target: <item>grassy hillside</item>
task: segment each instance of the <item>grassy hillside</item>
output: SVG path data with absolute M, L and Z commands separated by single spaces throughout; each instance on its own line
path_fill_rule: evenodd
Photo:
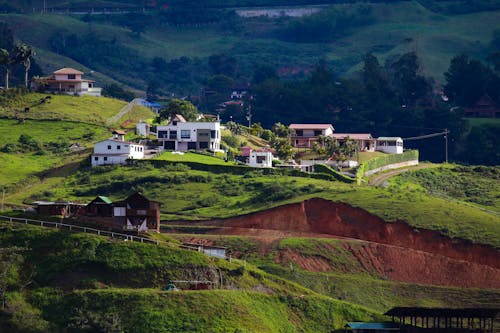
M 500 10 L 460 15 L 445 15 L 432 12 L 415 1 L 402 2 L 369 4 L 374 21 L 370 25 L 352 29 L 328 43 L 298 43 L 286 42 L 276 38 L 278 31 L 286 26 L 291 19 L 239 18 L 230 23 L 232 30 L 220 24 L 180 27 L 156 24 L 138 37 L 125 28 L 96 18 L 97 22 L 89 24 L 81 21 L 79 16 L 63 15 L 22 15 L 16 14 L 0 15 L 0 19 L 8 22 L 20 39 L 39 48 L 37 60 L 47 72 L 66 64 L 77 66 L 66 58 L 58 56 L 50 51 L 49 40 L 51 35 L 61 29 L 80 35 L 92 31 L 105 40 L 117 40 L 121 46 L 136 53 L 135 61 L 147 63 L 154 57 L 163 57 L 166 61 L 184 56 L 203 59 L 213 54 L 227 53 L 238 59 L 238 70 L 251 77 L 255 64 L 268 64 L 278 67 L 281 73 L 287 75 L 309 69 L 320 59 L 326 59 L 341 73 L 351 73 L 359 68 L 363 55 L 370 51 L 382 59 L 411 51 L 417 51 L 426 74 L 442 80 L 442 74 L 448 67 L 450 58 L 463 52 L 475 57 L 484 58 L 490 50 L 490 42 L 500 17 Z M 139 71 L 145 71 L 143 66 L 135 68 L 131 62 L 129 68 L 100 70 L 93 74 L 100 81 L 108 83 L 113 79 L 144 89 L 147 83 Z M 202 61 L 198 66 L 198 72 L 206 71 Z M 333 5 L 340 10 L 347 8 L 352 5 Z M 90 67 L 97 67 L 87 63 L 84 69 Z
M 9 264 L 18 275 L 17 280 L 10 282 L 6 309 L 0 312 L 0 328 L 8 332 L 21 329 L 42 332 L 53 332 L 68 329 L 117 329 L 136 332 L 234 332 L 324 332 L 343 327 L 346 321 L 380 318 L 379 314 L 361 307 L 320 295 L 302 287 L 266 273 L 248 264 L 232 263 L 210 258 L 196 252 L 178 249 L 175 241 L 171 240 L 169 246 L 159 246 L 137 243 L 111 242 L 101 237 L 46 230 L 38 227 L 9 225 L 1 222 L 0 246 L 14 256 L 9 257 L 1 256 L 2 264 Z M 219 280 L 222 275 L 222 282 L 215 290 L 166 292 L 162 290 L 170 280 Z M 30 280 L 30 287 L 21 291 L 20 286 Z M 27 317 L 31 320 L 21 320 Z
M 469 205 L 433 196 L 416 189 L 377 188 L 353 185 L 332 181 L 300 177 L 294 177 L 276 173 L 269 175 L 264 174 L 259 170 L 221 165 L 206 165 L 202 168 L 214 172 L 196 170 L 184 164 L 167 164 L 156 168 L 146 161 L 135 166 L 123 167 L 114 166 L 97 168 L 84 167 L 57 184 L 53 184 L 43 196 L 46 199 L 64 198 L 86 203 L 98 195 L 106 195 L 115 200 L 125 197 L 133 190 L 138 190 L 162 203 L 162 217 L 167 220 L 198 219 L 233 216 L 261 210 L 314 197 L 320 197 L 335 201 L 345 202 L 364 209 L 389 221 L 403 220 L 415 226 L 439 231 L 447 235 L 469 239 L 475 242 L 485 243 L 500 247 L 500 219 L 497 215 L 474 208 Z M 7 197 L 7 202 L 16 203 L 25 200 L 29 201 L 41 198 L 39 190 L 34 186 L 21 193 Z
M 60 182 L 63 176 L 78 168 L 79 164 L 90 152 L 84 150 L 92 148 L 94 142 L 101 140 L 110 136 L 110 132 L 104 125 L 109 118 L 119 112 L 126 102 L 104 97 L 99 98 L 87 96 L 80 97 L 31 93 L 10 98 L 4 97 L 0 98 L 0 157 L 4 162 L 0 171 L 0 188 L 7 187 L 9 192 L 15 193 L 45 177 L 52 187 L 55 182 Z M 140 119 L 149 119 L 155 116 L 148 108 L 136 106 L 114 125 L 118 128 L 122 125 L 126 127 L 133 125 Z M 74 150 L 69 148 L 74 144 L 78 144 L 83 148 Z M 21 136 L 25 136 L 30 142 L 20 142 Z M 37 188 L 38 191 L 49 190 Z M 27 113 L 24 108 L 30 108 Z M 53 171 L 57 167 L 61 169 Z

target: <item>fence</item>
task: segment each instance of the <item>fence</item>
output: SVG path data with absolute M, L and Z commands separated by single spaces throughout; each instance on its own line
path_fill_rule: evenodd
M 159 246 L 159 241 L 143 237 L 120 233 L 112 231 L 102 230 L 89 227 L 81 226 L 58 222 L 53 222 L 45 221 L 23 218 L 19 218 L 4 216 L 0 216 L 0 221 L 9 222 L 14 222 L 39 226 L 56 228 L 58 229 L 71 231 L 88 233 L 120 239 L 128 241 L 134 241 L 144 243 L 151 243 Z

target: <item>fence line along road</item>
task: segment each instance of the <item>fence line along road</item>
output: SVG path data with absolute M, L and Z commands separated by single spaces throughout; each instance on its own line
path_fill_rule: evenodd
M 50 227 L 65 230 L 79 232 L 89 233 L 113 238 L 120 239 L 127 241 L 134 241 L 144 243 L 151 243 L 159 246 L 159 241 L 143 237 L 125 234 L 106 230 L 102 230 L 93 228 L 70 224 L 65 223 L 44 221 L 24 218 L 19 218 L 4 216 L 0 215 L 0 221 L 5 222 L 12 222 L 35 225 L 45 227 Z

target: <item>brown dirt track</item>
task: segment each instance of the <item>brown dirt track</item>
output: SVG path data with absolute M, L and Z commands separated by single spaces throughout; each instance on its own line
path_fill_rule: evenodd
M 498 250 L 490 246 L 475 244 L 465 240 L 452 239 L 434 231 L 414 228 L 403 222 L 395 222 L 389 223 L 359 208 L 322 199 L 311 199 L 301 203 L 291 204 L 260 212 L 226 219 L 185 224 L 211 226 L 216 227 L 209 233 L 216 234 L 253 236 L 265 247 L 270 245 L 274 240 L 287 237 L 346 238 L 343 246 L 357 261 L 357 266 L 368 272 L 396 281 L 435 285 L 484 288 L 500 288 L 500 254 Z M 337 269 L 328 261 L 318 256 L 306 256 L 289 249 L 280 253 L 276 260 L 283 263 L 291 261 L 304 269 L 312 271 L 329 271 Z M 341 269 L 348 272 L 348 266 Z

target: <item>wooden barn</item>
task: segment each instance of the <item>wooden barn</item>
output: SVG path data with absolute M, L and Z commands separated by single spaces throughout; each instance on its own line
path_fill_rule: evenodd
M 151 201 L 141 194 L 137 192 L 130 195 L 127 199 L 113 204 L 113 213 L 115 224 L 118 227 L 127 230 L 136 230 L 140 232 L 154 231 L 160 232 L 160 203 L 155 201 Z

